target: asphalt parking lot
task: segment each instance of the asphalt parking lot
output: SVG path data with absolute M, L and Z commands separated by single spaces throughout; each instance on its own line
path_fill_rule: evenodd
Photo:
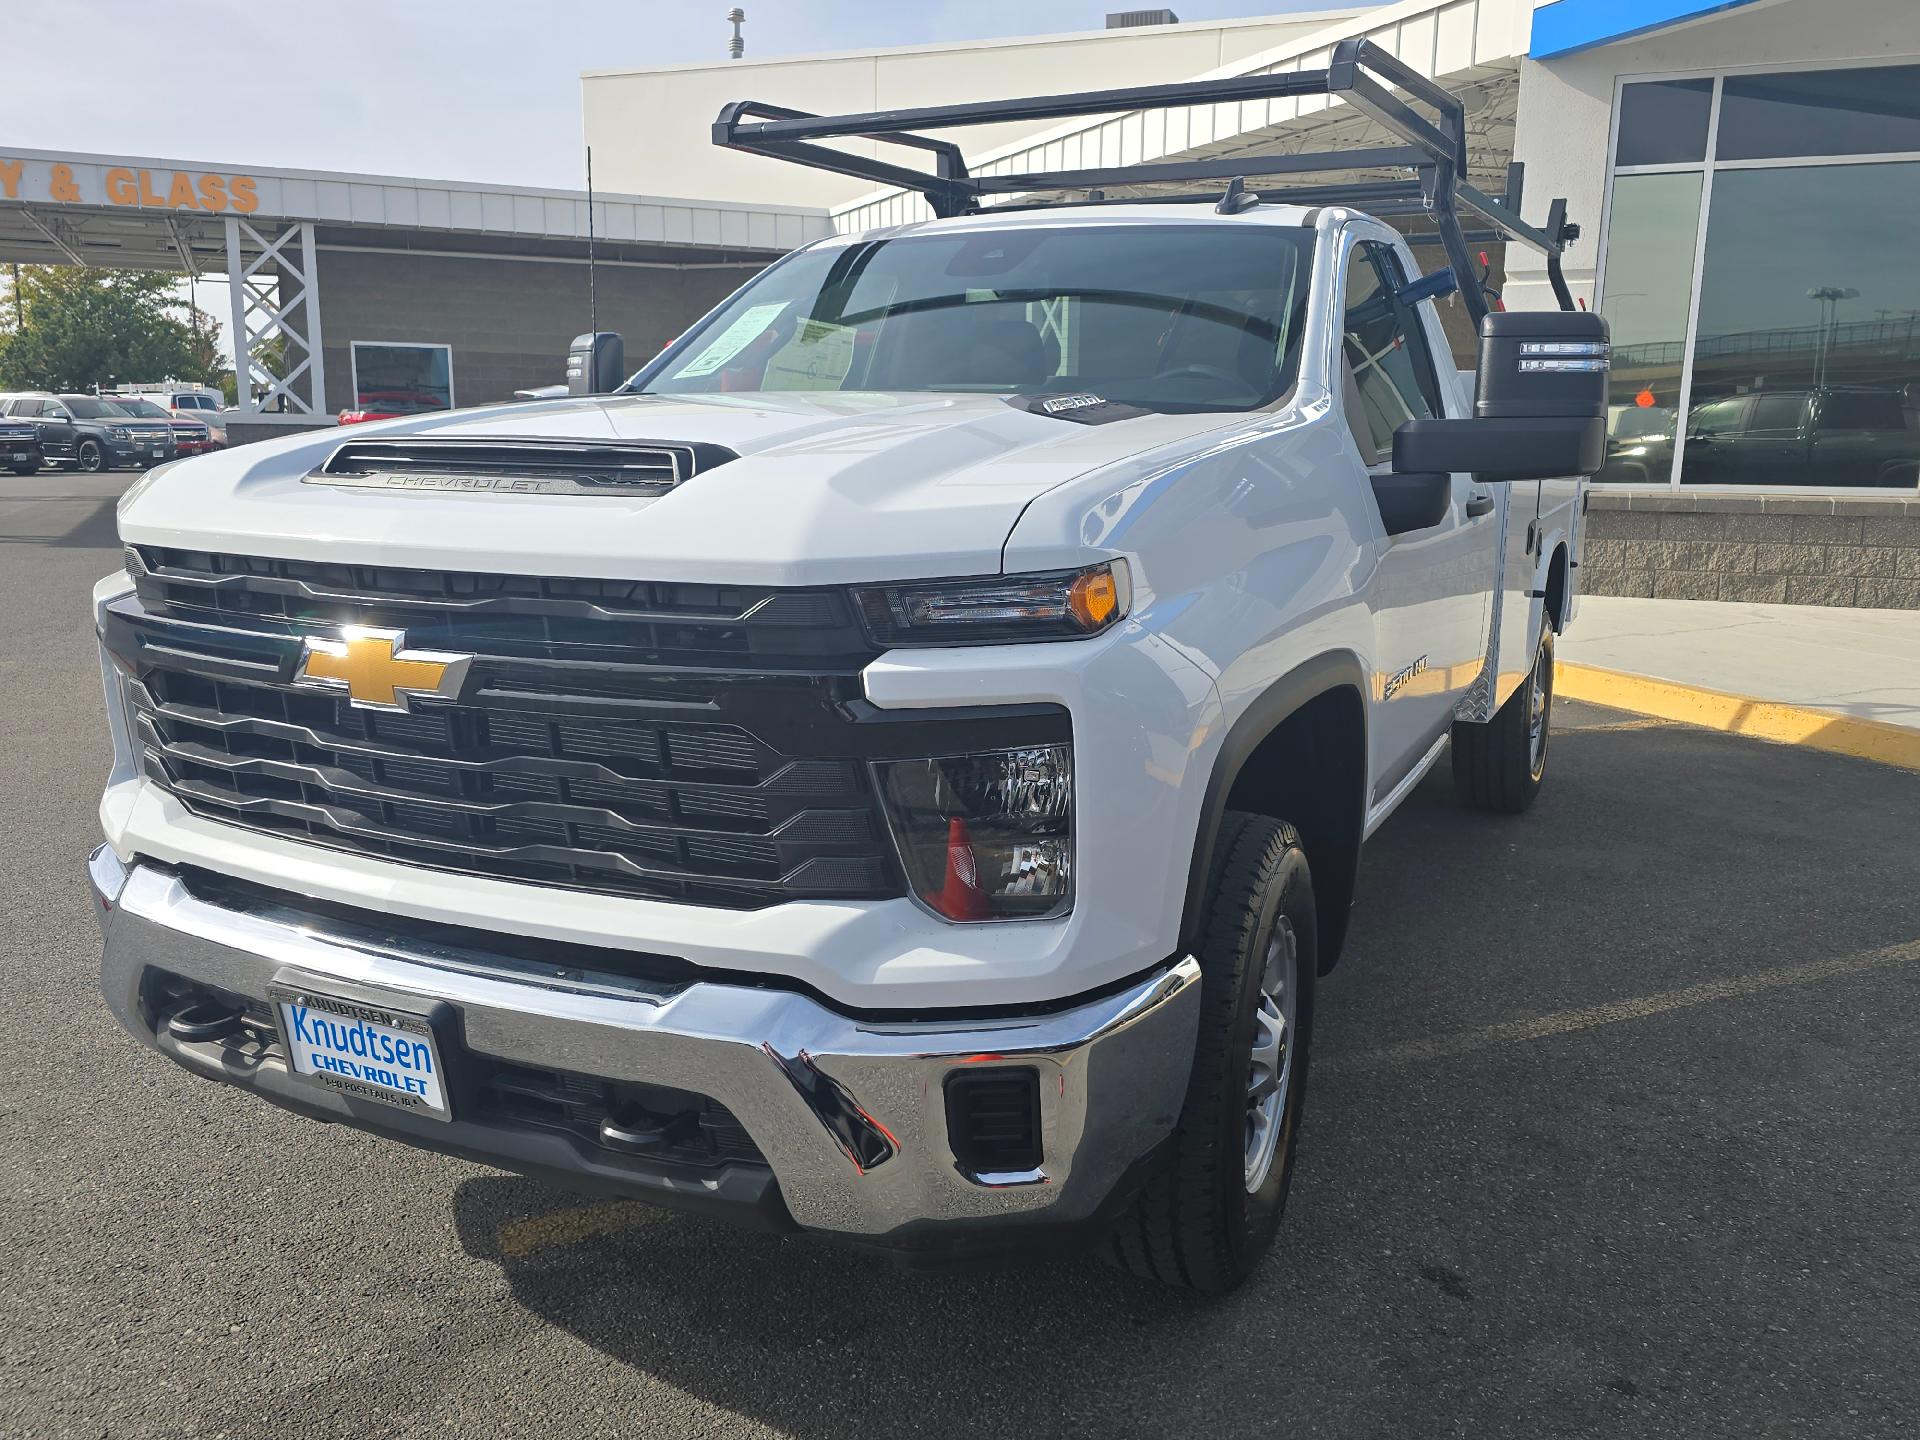
M 531 1182 L 295 1118 L 178 1071 L 118 1031 L 96 993 L 97 938 L 80 874 L 107 754 L 86 596 L 117 562 L 111 503 L 131 476 L 0 478 L 0 1436 L 789 1436 L 1030 1434 L 1268 1436 L 1896 1436 L 1920 1431 L 1920 1078 L 1920 775 L 1572 706 L 1561 710 L 1547 792 L 1519 822 L 1462 813 L 1437 774 L 1368 848 L 1349 958 L 1325 985 L 1299 1173 L 1282 1237 L 1256 1281 L 1222 1304 L 1200 1304 L 1079 1259 L 1033 1268 L 915 1274 L 829 1247 L 565 1195 Z

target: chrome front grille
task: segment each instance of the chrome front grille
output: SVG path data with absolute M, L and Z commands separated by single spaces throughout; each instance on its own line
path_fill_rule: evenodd
M 107 644 L 130 679 L 137 744 L 147 774 L 198 815 L 258 831 L 426 866 L 559 886 L 742 909 L 803 898 L 877 898 L 902 894 L 902 883 L 864 762 L 866 731 L 903 728 L 862 724 L 857 671 L 871 656 L 844 595 L 417 571 L 237 557 L 146 547 L 128 552 L 138 592 L 108 608 Z M 417 699 L 410 713 L 358 708 L 341 695 L 293 684 L 302 638 L 352 624 L 404 629 L 408 645 L 475 654 L 455 700 Z
M 457 633 L 466 639 L 512 638 L 523 640 L 535 627 L 551 658 L 611 649 L 623 657 L 706 665 L 738 660 L 859 667 L 874 652 L 836 592 L 402 569 L 372 565 L 239 556 L 159 547 L 128 549 L 125 565 L 143 594 L 161 602 L 170 613 L 228 623 L 260 619 L 337 624 L 346 619 L 405 628 L 414 636 Z M 500 689 L 516 687 L 511 672 L 498 675 Z M 593 676 L 583 674 L 573 683 L 591 688 Z

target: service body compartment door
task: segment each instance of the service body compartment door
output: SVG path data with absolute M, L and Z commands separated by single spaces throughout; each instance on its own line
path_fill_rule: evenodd
M 1588 482 L 1581 478 L 1571 477 L 1539 482 L 1539 519 L 1540 550 L 1535 560 L 1552 555 L 1554 545 L 1565 545 L 1568 557 L 1566 618 L 1570 619 L 1578 596 L 1579 562 L 1584 541 L 1582 504 Z
M 1499 588 L 1499 631 L 1493 678 L 1493 699 L 1495 711 L 1522 684 L 1532 667 L 1535 636 L 1532 626 L 1544 481 L 1518 481 L 1501 486 L 1508 494 L 1502 579 Z

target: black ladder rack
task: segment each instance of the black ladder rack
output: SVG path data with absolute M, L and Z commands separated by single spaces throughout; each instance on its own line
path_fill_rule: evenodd
M 724 106 L 712 129 L 715 144 L 920 193 L 939 218 L 978 212 L 983 197 L 1131 185 L 1401 168 L 1412 173 L 1404 180 L 1297 186 L 1261 192 L 1260 199 L 1279 203 L 1355 205 L 1374 215 L 1423 214 L 1431 219 L 1475 325 L 1488 309 L 1461 223 L 1462 206 L 1487 224 L 1475 238 L 1519 241 L 1543 253 L 1559 307 L 1575 308 L 1560 267 L 1563 250 L 1580 232 L 1566 220 L 1564 200 L 1552 201 L 1544 228 L 1532 227 L 1519 217 L 1520 166 L 1511 166 L 1505 195 L 1498 200 L 1466 181 L 1465 111 L 1460 99 L 1365 38 L 1336 44 L 1327 68 L 1006 100 L 824 117 L 748 99 Z M 1051 172 L 972 174 L 958 145 L 915 131 L 1301 96 L 1341 97 L 1405 143 L 1304 154 L 1268 153 Z M 926 152 L 933 159 L 931 172 L 818 144 L 837 137 L 867 139 Z M 1151 198 L 1146 201 L 1220 199 L 1218 189 L 1209 194 Z M 1395 87 L 1435 112 L 1432 119 L 1393 92 Z

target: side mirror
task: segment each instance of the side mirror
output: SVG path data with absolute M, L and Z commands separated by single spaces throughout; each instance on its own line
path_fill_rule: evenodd
M 579 335 L 570 343 L 566 364 L 566 393 L 573 395 L 606 394 L 616 390 L 626 379 L 623 337 L 615 332 L 598 332 Z
M 1474 419 L 1415 419 L 1400 427 L 1394 435 L 1393 467 L 1396 472 L 1472 472 L 1482 481 L 1497 482 L 1593 475 L 1604 463 L 1610 332 L 1604 317 L 1588 312 L 1490 312 L 1482 321 Z
M 1372 476 L 1371 483 L 1386 534 L 1391 537 L 1437 526 L 1445 519 L 1452 499 L 1452 474 L 1440 471 L 1411 473 L 1395 472 Z

